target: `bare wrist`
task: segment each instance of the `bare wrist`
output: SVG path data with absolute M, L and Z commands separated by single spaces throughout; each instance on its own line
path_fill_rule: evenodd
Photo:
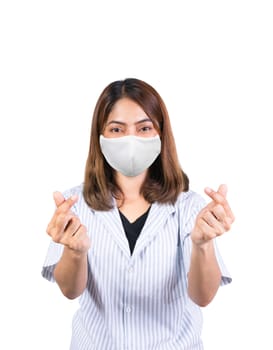
M 192 246 L 194 250 L 204 253 L 209 252 L 215 249 L 214 248 L 213 240 L 211 240 L 204 243 L 200 244 L 199 244 L 192 241 Z
M 81 251 L 73 249 L 67 246 L 65 246 L 64 249 L 64 254 L 69 256 L 73 259 L 80 260 L 86 257 L 87 255 L 87 251 L 85 252 L 86 251 Z

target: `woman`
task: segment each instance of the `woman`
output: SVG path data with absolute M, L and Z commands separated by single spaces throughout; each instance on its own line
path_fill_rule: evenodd
M 86 166 L 84 184 L 73 188 L 63 194 L 59 192 L 54 193 L 56 210 L 46 230 L 52 239 L 43 269 L 43 276 L 49 280 L 56 281 L 64 295 L 71 299 L 79 297 L 80 308 L 74 316 L 71 349 L 132 350 L 203 349 L 201 337 L 202 320 L 200 306 L 206 306 L 214 297 L 220 285 L 231 281 L 215 244 L 215 238 L 230 229 L 234 217 L 226 198 L 227 188 L 222 184 L 216 192 L 207 187 L 204 192 L 212 199 L 207 205 L 199 195 L 190 190 L 188 178 L 180 167 L 167 110 L 159 94 L 148 83 L 135 79 L 112 82 L 104 89 L 97 102 L 92 121 L 90 145 Z

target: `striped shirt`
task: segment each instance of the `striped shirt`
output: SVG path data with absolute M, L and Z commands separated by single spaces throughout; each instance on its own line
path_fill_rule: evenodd
M 174 205 L 153 203 L 150 209 L 149 214 L 131 256 L 128 241 L 125 235 L 117 206 L 109 211 L 94 211 L 83 200 L 82 185 L 71 189 L 64 194 L 66 198 L 76 193 L 79 197 L 78 202 L 74 205 L 73 210 L 87 228 L 91 241 L 91 247 L 88 253 L 89 271 L 86 289 L 78 299 L 80 306 L 73 319 L 71 350 L 199 350 L 203 349 L 201 337 L 202 323 L 201 309 L 189 297 L 187 291 L 187 274 L 190 265 L 191 245 L 190 233 L 192 229 L 197 215 L 206 203 L 202 197 L 192 191 L 181 193 Z M 62 254 L 63 246 L 51 241 L 43 268 L 42 275 L 50 281 L 54 281 L 53 271 Z M 222 273 L 222 284 L 228 284 L 231 280 L 214 241 L 217 259 Z

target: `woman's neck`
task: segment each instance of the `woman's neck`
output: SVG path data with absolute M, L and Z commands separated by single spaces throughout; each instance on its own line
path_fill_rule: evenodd
M 150 206 L 150 203 L 148 203 L 140 192 L 141 187 L 146 177 L 146 173 L 141 174 L 135 177 L 127 177 L 119 173 L 117 173 L 116 181 L 122 191 L 124 196 L 122 200 L 117 200 L 117 205 L 119 209 L 126 218 L 131 222 L 133 222 L 147 211 Z
M 124 201 L 129 202 L 136 200 L 137 200 L 142 196 L 140 192 L 142 185 L 145 180 L 146 176 L 146 172 L 143 173 L 137 176 L 131 177 L 124 176 L 124 175 L 120 173 L 116 173 L 116 181 L 122 192 L 124 196 Z

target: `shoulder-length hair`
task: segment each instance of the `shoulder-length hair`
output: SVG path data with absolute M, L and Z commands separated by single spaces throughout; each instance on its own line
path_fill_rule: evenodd
M 116 183 L 114 174 L 115 170 L 111 168 L 105 159 L 100 149 L 99 136 L 103 133 L 109 114 L 116 102 L 122 98 L 129 98 L 138 104 L 150 118 L 159 134 L 161 139 L 161 153 L 148 170 L 146 178 L 141 188 L 141 192 L 145 199 L 150 203 L 156 202 L 163 203 L 174 203 L 181 192 L 189 190 L 189 181 L 187 176 L 181 168 L 178 158 L 174 139 L 167 109 L 162 99 L 156 90 L 145 82 L 134 78 L 127 79 L 113 82 L 106 87 L 101 94 L 96 104 L 92 120 L 89 152 L 86 163 L 84 184 L 83 191 L 84 199 L 92 209 L 106 211 L 112 209 L 114 205 L 113 198 L 123 200 L 123 193 Z

